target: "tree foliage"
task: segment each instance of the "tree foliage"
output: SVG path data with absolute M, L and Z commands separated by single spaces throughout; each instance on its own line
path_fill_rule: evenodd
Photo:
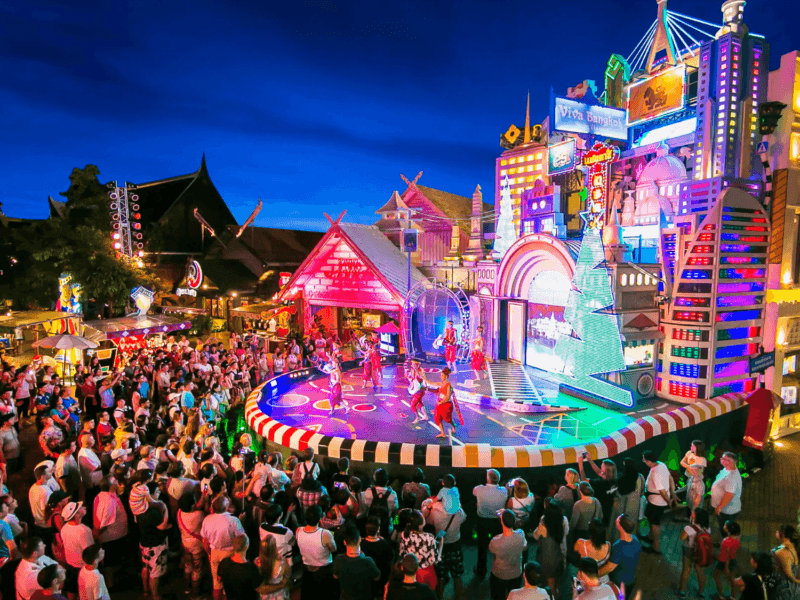
M 84 300 L 92 300 L 101 305 L 108 305 L 111 313 L 125 305 L 132 288 L 141 284 L 160 291 L 164 286 L 146 266 L 140 268 L 135 261 L 117 255 L 109 226 L 108 191 L 98 180 L 99 170 L 95 165 L 88 165 L 83 169 L 74 169 L 70 177 L 71 187 L 60 195 L 67 197 L 64 216 L 51 218 L 34 224 L 28 228 L 15 232 L 15 248 L 25 268 L 25 275 L 21 284 L 12 293 L 17 303 L 27 307 L 33 303 L 49 308 L 58 296 L 58 275 L 63 272 L 72 273 L 73 281 L 82 284 Z

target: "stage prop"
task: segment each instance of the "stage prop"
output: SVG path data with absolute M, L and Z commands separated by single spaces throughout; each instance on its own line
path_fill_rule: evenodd
M 444 354 L 441 338 L 448 320 L 453 321 L 457 339 L 456 363 L 468 362 L 470 348 L 467 339 L 470 334 L 470 319 L 469 300 L 461 287 L 457 285 L 450 287 L 438 280 L 430 278 L 419 282 L 411 289 L 406 299 L 404 308 L 406 329 L 407 349 L 409 356 L 430 360 L 443 360 Z

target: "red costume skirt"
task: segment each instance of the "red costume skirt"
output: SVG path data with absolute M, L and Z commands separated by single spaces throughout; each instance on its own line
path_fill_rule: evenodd
M 424 407 L 423 402 L 423 398 L 426 390 L 424 387 L 412 396 L 410 406 L 413 412 L 417 412 Z
M 437 425 L 441 425 L 442 421 L 446 422 L 452 425 L 454 425 L 452 417 L 453 415 L 453 404 L 450 402 L 444 402 L 446 403 L 437 404 L 435 412 L 435 421 Z
M 369 380 L 372 376 L 372 364 L 370 360 L 366 360 L 363 365 L 363 370 L 362 377 L 364 381 Z
M 341 404 L 342 404 L 342 387 L 340 383 L 336 383 L 332 388 L 329 393 L 329 400 L 331 408 L 332 409 Z
M 445 361 L 448 363 L 454 363 L 456 359 L 456 346 L 449 344 L 445 346 Z
M 481 371 L 486 370 L 486 363 L 484 353 L 476 350 L 471 353 L 471 368 L 476 371 Z

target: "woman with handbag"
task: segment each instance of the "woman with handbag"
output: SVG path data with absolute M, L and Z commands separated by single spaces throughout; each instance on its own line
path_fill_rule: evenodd
M 619 537 L 619 533 L 615 525 L 617 517 L 623 514 L 628 515 L 639 515 L 640 505 L 645 486 L 645 477 L 638 471 L 636 461 L 629 457 L 623 460 L 623 470 L 617 481 L 617 494 L 614 500 L 612 516 L 610 520 L 610 540 L 613 544 Z M 639 520 L 635 518 L 637 525 L 637 533 Z
M 528 533 L 530 530 L 530 516 L 533 508 L 534 500 L 534 496 L 530 492 L 527 482 L 521 478 L 516 478 L 508 483 L 510 496 L 506 504 L 506 508 L 512 510 L 517 518 L 517 527 Z
M 572 516 L 570 520 L 570 530 L 572 533 L 572 539 L 575 540 L 589 537 L 589 527 L 592 520 L 597 519 L 602 519 L 603 512 L 600 503 L 594 496 L 594 491 L 591 485 L 587 481 L 582 481 L 579 486 L 580 499 L 574 504 L 573 509 Z

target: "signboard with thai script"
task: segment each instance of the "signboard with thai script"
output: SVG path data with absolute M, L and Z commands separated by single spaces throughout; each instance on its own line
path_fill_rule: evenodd
M 631 85 L 628 89 L 627 110 L 627 125 L 632 125 L 681 110 L 685 104 L 686 65 L 680 65 L 659 74 L 653 77 Z

